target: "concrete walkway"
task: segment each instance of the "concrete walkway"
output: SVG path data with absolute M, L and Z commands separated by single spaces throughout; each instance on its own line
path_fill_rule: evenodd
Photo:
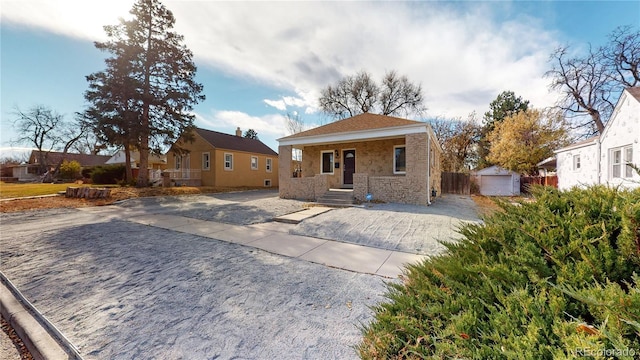
M 368 274 L 372 274 L 390 278 L 396 278 L 402 273 L 402 269 L 405 264 L 418 262 L 426 257 L 409 253 L 305 236 L 288 234 L 294 225 L 290 224 L 270 222 L 243 226 L 202 220 L 170 214 L 138 214 L 115 207 L 108 207 L 98 207 L 82 208 L 81 211 L 94 214 L 101 217 L 123 220 L 164 229 L 253 247 L 273 253 L 324 265 L 335 268 Z M 304 211 L 292 214 L 299 221 L 307 217 L 311 217 L 329 210 L 328 208 L 310 208 L 308 213 Z

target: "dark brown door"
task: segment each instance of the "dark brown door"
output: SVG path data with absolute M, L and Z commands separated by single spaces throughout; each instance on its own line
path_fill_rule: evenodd
M 343 150 L 343 183 L 346 185 L 353 185 L 353 175 L 355 171 L 355 150 Z

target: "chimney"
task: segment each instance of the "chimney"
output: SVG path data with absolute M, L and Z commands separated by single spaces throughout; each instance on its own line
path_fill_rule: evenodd
M 237 127 L 236 131 L 235 132 L 236 136 L 241 137 L 242 135 L 242 129 L 241 131 L 240 127 Z

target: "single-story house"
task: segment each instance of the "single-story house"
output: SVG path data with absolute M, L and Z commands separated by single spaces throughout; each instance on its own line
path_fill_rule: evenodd
M 350 189 L 355 199 L 361 201 L 372 199 L 388 202 L 428 205 L 433 200 L 432 191 L 440 195 L 440 183 L 441 179 L 440 158 L 442 151 L 433 131 L 427 123 L 383 115 L 366 113 L 278 139 L 279 145 L 280 182 L 279 191 L 280 197 L 315 201 L 333 188 Z M 292 158 L 295 149 L 303 154 L 298 165 Z
M 171 174 L 171 178 L 177 185 L 234 187 L 246 186 L 251 187 L 278 187 L 278 154 L 259 140 L 242 137 L 242 132 L 239 127 L 234 135 L 198 128 L 194 128 L 192 135 L 193 141 L 188 141 L 186 135 L 180 138 L 167 154 L 167 171 Z
M 474 172 L 471 176 L 472 178 L 478 186 L 481 195 L 490 196 L 515 196 L 520 194 L 520 176 L 518 173 L 508 170 L 496 165 L 495 165 Z
M 167 167 L 167 158 L 166 154 L 161 155 L 149 154 L 148 159 L 148 163 L 149 181 L 154 184 L 160 184 L 162 180 L 162 173 Z M 137 178 L 139 174 L 140 154 L 138 150 L 132 150 L 130 154 L 130 160 L 133 178 Z M 119 150 L 104 164 L 109 165 L 126 165 L 126 155 L 124 150 Z
M 605 184 L 630 188 L 640 187 L 640 176 L 629 164 L 640 165 L 640 87 L 626 88 L 622 93 L 601 135 L 556 150 L 558 183 L 559 189 L 566 189 L 597 184 Z
M 16 165 L 12 167 L 13 177 L 18 178 L 18 181 L 30 181 L 39 180 L 43 174 L 51 169 L 55 168 L 65 160 L 69 162 L 76 161 L 84 168 L 103 165 L 111 156 L 101 155 L 54 152 L 41 152 L 34 149 L 31 153 L 27 164 Z
M 148 168 L 151 170 L 161 170 L 167 167 L 167 155 L 159 155 L 149 154 L 148 161 Z M 113 155 L 104 163 L 107 165 L 124 165 L 126 162 L 126 156 L 124 150 L 119 150 Z M 130 154 L 130 161 L 132 169 L 139 169 L 140 155 L 139 151 L 132 150 Z

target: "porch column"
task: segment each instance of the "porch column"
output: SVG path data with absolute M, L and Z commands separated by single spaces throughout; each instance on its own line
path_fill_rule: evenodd
M 289 188 L 291 187 L 292 171 L 292 145 L 281 146 L 280 145 L 278 149 L 278 167 L 279 189 L 279 196 L 282 197 L 289 192 Z
M 430 191 L 427 180 L 427 175 L 429 163 L 427 148 L 427 133 L 418 133 L 406 135 L 406 169 L 405 181 L 406 186 L 405 191 L 413 196 L 409 202 L 410 203 L 424 205 L 428 205 L 428 191 Z

